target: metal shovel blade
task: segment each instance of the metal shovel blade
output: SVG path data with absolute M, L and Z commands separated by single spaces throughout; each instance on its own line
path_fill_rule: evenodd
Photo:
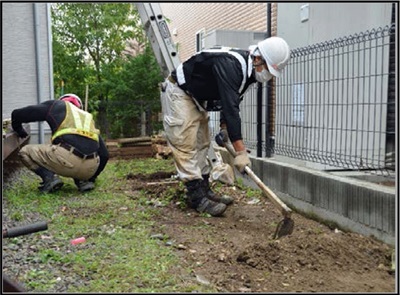
M 288 235 L 292 234 L 294 227 L 294 221 L 290 218 L 285 218 L 279 222 L 276 229 L 274 234 L 273 239 L 275 239 Z
M 279 222 L 274 234 L 273 238 L 275 239 L 286 235 L 290 235 L 293 231 L 294 227 L 294 222 L 291 218 L 292 211 L 286 204 L 282 202 L 274 192 L 262 182 L 260 178 L 253 172 L 249 166 L 246 166 L 244 172 L 246 174 L 253 180 L 262 191 L 274 204 L 274 205 L 280 209 L 284 219 Z M 226 148 L 230 154 L 234 157 L 236 156 L 236 152 L 233 147 L 233 146 L 224 142 L 221 137 L 217 135 L 216 140 L 218 144 Z

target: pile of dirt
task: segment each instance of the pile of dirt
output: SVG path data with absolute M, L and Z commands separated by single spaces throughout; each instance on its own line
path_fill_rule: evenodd
M 393 248 L 372 238 L 353 233 L 346 233 L 336 228 L 332 228 L 293 212 L 292 218 L 296 224 L 292 235 L 272 239 L 277 225 L 283 218 L 274 205 L 261 195 L 253 198 L 246 196 L 246 192 L 235 186 L 219 186 L 220 193 L 231 195 L 235 198 L 234 204 L 230 205 L 222 217 L 211 218 L 181 205 L 184 194 L 183 186 L 177 181 L 170 180 L 171 174 L 156 175 L 147 176 L 132 175 L 127 176 L 129 189 L 133 191 L 144 189 L 149 198 L 164 198 L 167 190 L 175 189 L 175 196 L 169 205 L 158 208 L 162 211 L 157 222 L 159 232 L 172 241 L 185 266 L 193 270 L 193 278 L 204 284 L 215 286 L 221 292 L 394 292 L 396 279 L 391 267 Z

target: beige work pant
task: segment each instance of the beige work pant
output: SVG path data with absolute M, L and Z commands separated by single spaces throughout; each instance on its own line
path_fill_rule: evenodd
M 194 100 L 183 91 L 176 83 L 172 83 L 167 79 L 163 85 L 163 90 L 161 93 L 161 100 L 163 116 L 163 124 L 168 144 L 172 151 L 176 168 L 180 179 L 185 182 L 197 179 L 202 179 L 202 174 L 209 174 L 211 169 L 207 157 L 208 151 L 210 144 L 209 117 L 207 111 L 196 106 Z
M 19 153 L 21 160 L 26 167 L 34 172 L 39 166 L 43 167 L 61 176 L 69 177 L 81 180 L 86 180 L 93 176 L 97 170 L 100 162 L 99 156 L 91 159 L 82 159 L 66 149 L 57 145 L 49 144 L 34 144 L 30 145 L 27 145 L 22 148 Z

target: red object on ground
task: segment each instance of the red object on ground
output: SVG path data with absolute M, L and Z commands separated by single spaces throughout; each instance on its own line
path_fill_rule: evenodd
M 85 242 L 86 241 L 85 237 L 79 237 L 81 238 L 77 238 L 73 240 L 71 240 L 71 244 L 74 245 Z

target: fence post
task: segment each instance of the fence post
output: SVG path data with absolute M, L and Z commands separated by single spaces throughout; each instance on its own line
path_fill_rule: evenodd
M 263 94 L 262 87 L 262 83 L 258 82 L 257 85 L 257 157 L 262 157 L 262 92 Z
M 266 89 L 266 93 L 265 114 L 265 138 L 266 146 L 265 148 L 266 154 L 265 156 L 269 158 L 272 157 L 273 145 L 274 143 L 271 137 L 270 128 L 270 113 L 271 113 L 269 108 L 270 108 L 271 87 L 271 81 L 267 81 L 265 89 Z
M 266 107 L 265 116 L 265 124 L 266 122 L 265 129 L 266 153 L 266 157 L 272 157 L 272 152 L 273 148 L 271 139 L 270 128 L 270 115 L 269 106 L 271 98 L 271 81 L 266 82 L 266 99 L 265 103 Z M 272 35 L 272 4 L 268 2 L 267 7 L 267 38 L 271 37 Z

